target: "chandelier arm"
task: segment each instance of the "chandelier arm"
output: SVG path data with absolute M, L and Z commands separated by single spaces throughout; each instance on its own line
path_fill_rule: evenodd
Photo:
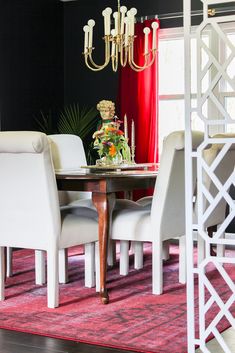
M 120 62 L 122 67 L 125 67 L 127 63 L 128 55 L 128 48 L 126 47 L 122 47 L 124 46 L 120 45 Z M 123 56 L 123 50 L 124 52 L 124 59 Z
M 89 59 L 91 63 L 94 67 L 98 69 L 102 67 L 103 68 L 104 68 L 108 65 L 110 58 L 108 60 L 107 59 L 103 65 L 98 65 L 94 62 L 92 57 L 90 53 L 89 58 Z
M 132 51 L 131 55 L 129 55 L 129 64 L 131 67 L 135 67 L 136 69 L 140 69 L 140 71 L 141 71 L 151 66 L 155 60 L 156 56 L 156 52 L 157 50 L 155 49 L 151 50 L 152 54 L 152 57 L 150 62 L 147 61 L 149 61 L 150 53 L 146 55 L 145 56 L 145 62 L 143 66 L 141 66 L 137 65 L 134 61 L 133 54 L 133 48 Z
M 128 54 L 128 62 L 131 68 L 136 71 L 141 71 L 145 69 L 147 64 L 146 55 L 145 57 L 145 61 L 144 66 L 140 66 L 135 63 L 133 57 L 133 44 L 131 43 L 129 47 Z
M 98 72 L 102 67 L 102 69 L 106 67 L 108 64 L 110 60 L 110 54 L 109 56 L 110 51 L 110 47 L 109 36 L 105 36 L 105 60 L 104 64 L 100 65 L 97 65 L 94 61 L 92 57 L 92 50 L 91 48 L 88 52 L 88 56 L 91 63 L 94 68 L 99 69 Z
M 147 66 L 139 67 L 134 66 L 133 64 L 134 63 L 129 61 L 129 65 L 134 71 L 139 72 L 140 72 L 147 68 Z
M 157 49 L 153 49 L 151 50 L 152 54 L 152 59 L 151 60 L 147 65 L 147 67 L 150 67 L 154 62 L 156 58 L 156 55 Z
M 137 69 L 143 70 L 148 67 L 147 66 L 148 58 L 149 54 L 145 54 L 144 56 L 145 58 L 145 62 L 143 66 L 141 66 L 137 65 L 134 61 L 134 48 L 133 43 L 132 43 L 129 49 L 129 62 L 128 60 L 130 67 L 132 63 L 132 67 L 133 66 Z
M 112 58 L 112 68 L 114 72 L 117 72 L 118 66 L 118 64 L 116 60 L 114 59 L 116 58 Z
M 85 54 L 85 63 L 87 67 L 93 71 L 100 71 L 106 67 L 108 65 L 109 61 L 106 63 L 98 67 L 93 67 L 89 64 L 88 60 L 88 56 L 89 55 Z

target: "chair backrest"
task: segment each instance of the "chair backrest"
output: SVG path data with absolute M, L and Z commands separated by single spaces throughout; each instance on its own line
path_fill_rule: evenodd
M 31 132 L 27 131 L 23 132 L 18 131 L 16 132 L 0 132 L 0 164 L 1 168 L 0 179 L 0 245 L 5 246 L 46 249 L 54 243 L 57 242 L 60 235 L 61 223 L 56 182 L 47 136 L 39 132 Z
M 65 170 L 72 170 L 79 169 L 83 165 L 87 165 L 85 153 L 82 141 L 80 137 L 75 135 L 69 134 L 56 134 L 52 135 L 47 135 L 51 141 L 52 158 L 53 160 L 54 168 L 58 170 L 62 169 Z
M 80 137 L 75 135 L 69 134 L 56 134 L 52 135 L 48 135 L 51 145 L 52 157 L 55 170 L 78 170 L 82 166 L 87 165 L 86 157 L 82 141 Z M 78 199 L 86 199 L 91 197 L 91 193 L 89 192 L 63 191 L 59 191 L 59 201 L 61 206 L 69 203 Z
M 166 137 L 163 143 L 163 148 L 160 160 L 160 166 L 154 192 L 151 213 L 151 220 L 154 231 L 158 234 L 153 234 L 153 236 L 160 236 L 162 240 L 184 235 L 185 233 L 185 172 L 184 157 L 185 153 L 184 144 L 184 131 L 175 131 Z M 202 142 L 204 135 L 201 131 L 192 131 L 192 146 L 194 151 Z M 196 186 L 196 162 L 194 157 L 193 160 L 193 192 Z
M 234 171 L 235 165 L 235 143 L 230 146 L 227 152 L 222 159 L 218 164 L 214 171 L 215 176 L 218 178 L 222 185 L 223 185 Z M 223 197 L 215 208 L 211 211 L 209 216 L 205 222 L 205 227 L 213 226 L 214 225 L 218 225 L 224 221 L 226 212 L 226 201 Z M 222 154 L 223 143 L 219 144 L 213 144 L 209 149 L 204 152 L 204 159 L 209 167 L 214 161 L 220 152 Z M 216 187 L 214 183 L 207 173 L 204 173 L 204 184 L 212 197 L 214 199 L 220 190 Z M 213 138 L 233 138 L 235 142 L 235 134 L 227 133 L 222 134 L 218 134 L 213 136 Z M 207 201 L 204 206 L 206 210 L 210 205 Z M 230 187 L 228 187 L 228 193 Z

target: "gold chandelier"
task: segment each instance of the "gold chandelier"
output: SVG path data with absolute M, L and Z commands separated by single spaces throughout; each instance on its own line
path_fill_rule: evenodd
M 134 47 L 135 33 L 134 33 L 136 9 L 132 7 L 128 12 L 125 6 L 120 6 L 120 0 L 118 0 L 118 10 L 113 13 L 114 23 L 114 27 L 111 31 L 111 19 L 112 9 L 108 7 L 102 12 L 104 19 L 104 31 L 105 53 L 105 59 L 104 64 L 98 65 L 93 61 L 92 54 L 94 49 L 93 44 L 93 29 L 95 25 L 95 21 L 91 18 L 83 28 L 84 32 L 84 50 L 83 54 L 87 67 L 93 71 L 99 71 L 105 68 L 109 63 L 111 58 L 112 67 L 113 71 L 117 72 L 119 61 L 122 67 L 126 66 L 127 62 L 133 70 L 138 72 L 142 71 L 152 65 L 156 57 L 157 46 L 156 33 L 159 26 L 157 22 L 153 22 L 151 26 L 153 31 L 152 38 L 152 47 L 149 51 L 149 39 L 148 37 L 151 31 L 149 27 L 145 27 L 143 30 L 145 38 L 144 45 L 144 62 L 143 66 L 137 65 L 134 61 Z

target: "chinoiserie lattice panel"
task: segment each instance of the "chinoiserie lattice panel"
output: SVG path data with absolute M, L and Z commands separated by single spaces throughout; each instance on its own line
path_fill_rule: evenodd
M 191 152 L 191 158 L 197 158 L 197 196 L 192 217 L 191 227 L 191 233 L 197 233 L 198 257 L 197 262 L 192 266 L 191 270 L 194 275 L 194 284 L 198 279 L 198 293 L 195 293 L 194 307 L 191 317 L 195 320 L 195 325 L 188 325 L 188 329 L 193 331 L 189 336 L 194 337 L 189 344 L 189 353 L 194 352 L 198 344 L 202 353 L 219 353 L 211 350 L 206 343 L 213 335 L 221 348 L 221 352 L 235 353 L 221 334 L 221 328 L 232 326 L 235 336 L 235 234 L 228 237 L 226 233 L 226 229 L 235 216 L 235 203 L 229 193 L 231 187 L 235 185 L 235 53 L 235 15 L 216 15 L 212 18 L 208 14 L 208 9 L 213 7 L 234 5 L 233 1 L 203 0 L 203 20 L 196 30 L 197 54 L 197 81 L 196 106 L 191 104 L 189 119 L 196 114 L 203 124 L 205 137 L 203 142 L 196 152 Z M 188 290 L 188 300 L 190 295 Z

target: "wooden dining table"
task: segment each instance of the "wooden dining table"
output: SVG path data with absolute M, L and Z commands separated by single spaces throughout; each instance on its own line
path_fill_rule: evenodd
M 59 190 L 76 191 L 88 191 L 92 192 L 92 200 L 98 212 L 98 224 L 100 259 L 100 297 L 103 304 L 107 304 L 109 301 L 109 297 L 106 285 L 107 259 L 107 251 L 109 232 L 110 221 L 115 203 L 115 193 L 122 191 L 131 192 L 138 189 L 148 189 L 154 187 L 158 171 L 158 164 L 147 163 L 149 164 L 137 164 L 131 167 L 103 168 L 92 166 L 86 166 L 78 170 L 64 170 L 56 171 L 56 175 L 57 185 Z

